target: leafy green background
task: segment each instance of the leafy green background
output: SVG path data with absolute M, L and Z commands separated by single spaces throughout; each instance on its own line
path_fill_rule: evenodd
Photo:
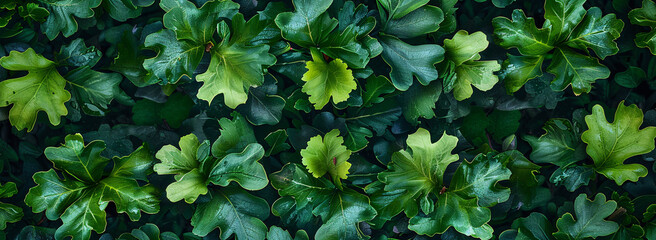
M 276 240 L 299 239 L 656 239 L 656 38 L 656 2 L 650 0 L 97 0 L 1 0 L 0 9 L 0 239 L 269 239 Z

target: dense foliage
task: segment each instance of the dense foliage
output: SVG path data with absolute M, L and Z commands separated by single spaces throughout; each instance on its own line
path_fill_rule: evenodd
M 237 239 L 241 240 L 364 239 L 538 239 L 542 240 L 625 239 L 656 239 L 656 2 L 650 0 L 107 0 L 0 0 L 0 239 L 152 239 Z

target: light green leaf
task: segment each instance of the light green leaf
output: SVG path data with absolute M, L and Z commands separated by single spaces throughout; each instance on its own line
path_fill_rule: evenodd
M 339 130 L 335 129 L 327 133 L 323 138 L 319 135 L 312 137 L 308 142 L 306 148 L 300 151 L 302 158 L 302 163 L 306 166 L 308 170 L 315 178 L 319 178 L 328 173 L 333 181 L 337 186 L 341 187 L 341 179 L 346 179 L 351 164 L 347 161 L 350 157 L 351 151 L 341 144 L 345 143 L 340 135 Z
M 259 86 L 264 83 L 264 69 L 276 63 L 276 57 L 268 53 L 270 45 L 262 44 L 255 46 L 247 46 L 236 41 L 242 32 L 239 23 L 241 22 L 233 19 L 232 32 L 233 35 L 230 40 L 224 38 L 218 46 L 213 48 L 211 52 L 212 56 L 208 70 L 204 73 L 197 76 L 196 80 L 204 83 L 197 94 L 198 98 L 211 103 L 214 98 L 220 94 L 224 94 L 224 101 L 227 106 L 234 109 L 241 104 L 246 103 L 248 96 L 248 92 L 251 87 Z
M 198 205 L 191 220 L 191 224 L 193 227 L 193 233 L 200 236 L 205 236 L 215 229 L 219 227 L 221 239 L 229 239 L 233 234 L 238 239 L 243 239 L 264 240 L 267 232 L 267 226 L 261 221 L 268 218 L 270 212 L 268 204 L 264 199 L 257 197 L 242 189 L 233 187 L 230 187 L 210 192 L 212 197 L 210 201 Z
M 392 161 L 388 166 L 388 170 L 378 174 L 378 179 L 386 184 L 385 191 L 405 190 L 407 195 L 412 196 L 412 200 L 422 199 L 427 197 L 430 192 L 439 192 L 443 184 L 443 178 L 444 172 L 449 164 L 458 160 L 458 155 L 451 153 L 456 146 L 458 139 L 445 133 L 441 137 L 438 141 L 433 143 L 429 131 L 420 127 L 415 133 L 408 135 L 406 142 L 409 149 L 396 152 L 392 155 Z
M 572 89 L 575 95 L 579 95 L 583 93 L 587 93 L 591 91 L 593 82 L 598 79 L 604 79 L 610 77 L 610 70 L 605 66 L 599 63 L 597 59 L 577 53 L 572 50 L 565 47 L 556 48 L 551 64 L 547 67 L 547 72 L 554 74 L 555 78 L 551 84 L 551 88 L 558 91 L 562 91 L 572 84 Z
M 599 105 L 595 105 L 592 110 L 592 114 L 585 117 L 586 123 L 589 129 L 582 134 L 581 138 L 587 145 L 586 151 L 593 160 L 595 170 L 610 179 L 614 180 L 618 185 L 622 185 L 627 180 L 635 182 L 641 177 L 645 177 L 648 172 L 647 168 L 639 163 L 629 164 L 624 164 L 625 160 L 631 157 L 651 152 L 654 148 L 654 138 L 656 138 L 656 127 L 648 127 L 643 129 L 639 129 L 643 121 L 643 112 L 635 105 L 625 106 L 623 100 L 619 105 L 615 114 L 613 123 L 607 122 L 603 108 Z
M 482 32 L 477 32 L 470 34 L 464 30 L 460 30 L 454 35 L 452 39 L 445 39 L 444 42 L 445 58 L 450 61 L 454 62 L 455 66 L 459 66 L 464 63 L 471 60 L 479 60 L 480 57 L 479 53 L 486 49 L 490 43 L 487 40 L 487 36 Z
M 512 22 L 510 19 L 503 17 L 497 17 L 493 19 L 492 24 L 494 27 L 494 33 L 496 38 L 500 40 L 498 44 L 505 48 L 517 48 L 522 55 L 529 56 L 539 56 L 547 53 L 555 47 L 550 43 L 549 38 L 551 30 L 551 25 L 546 25 L 545 28 L 539 29 L 535 24 L 535 19 L 526 16 L 522 9 L 515 9 L 512 14 Z
M 197 158 L 197 154 L 200 143 L 195 135 L 191 134 L 181 137 L 179 143 L 180 150 L 171 145 L 163 146 L 156 154 L 156 158 L 162 162 L 154 165 L 154 171 L 160 175 L 171 174 L 176 174 L 176 182 L 171 184 L 167 188 L 167 197 L 170 201 L 175 202 L 184 199 L 188 203 L 193 203 L 199 195 L 203 195 L 207 193 L 207 178 L 199 172 L 198 168 L 200 164 Z
M 550 39 L 549 44 L 564 41 L 581 21 L 586 13 L 585 9 L 582 7 L 586 0 L 546 0 L 544 5 L 545 13 L 544 15 L 546 20 L 550 21 L 553 27 L 549 39 Z
M 561 240 L 580 240 L 588 238 L 594 238 L 609 235 L 617 231 L 619 227 L 617 223 L 603 219 L 609 216 L 615 211 L 617 204 L 615 201 L 606 201 L 606 198 L 601 192 L 595 196 L 594 200 L 590 201 L 585 194 L 580 194 L 576 199 L 574 203 L 574 212 L 576 216 L 576 221 L 571 213 L 565 213 L 562 217 L 558 219 L 557 224 L 558 232 L 553 234 L 556 239 Z
M 302 91 L 310 96 L 309 100 L 314 104 L 316 110 L 321 110 L 332 98 L 332 102 L 336 104 L 347 100 L 351 91 L 357 88 L 357 83 L 356 83 L 352 72 L 343 61 L 339 59 L 335 59 L 329 62 L 324 61 L 321 53 L 317 50 L 313 49 L 312 54 L 313 61 L 307 61 L 306 64 L 308 71 L 304 74 L 302 79 L 305 83 L 303 86 Z
M 39 111 L 45 111 L 51 124 L 55 125 L 59 125 L 60 121 L 60 116 L 66 116 L 68 112 L 64 104 L 71 98 L 70 93 L 64 89 L 67 81 L 57 72 L 55 63 L 35 53 L 34 49 L 30 48 L 23 52 L 12 51 L 9 56 L 0 58 L 0 65 L 6 69 L 12 71 L 28 71 L 27 75 L 22 77 L 0 81 L 0 107 L 5 107 L 13 104 L 9 113 L 9 122 L 19 130 L 27 128 L 28 132 L 32 130 L 36 122 L 36 118 Z
M 382 56 L 384 60 L 391 68 L 390 77 L 393 85 L 399 90 L 404 91 L 408 89 L 413 83 L 415 77 L 423 85 L 427 85 L 438 78 L 438 73 L 434 65 L 444 59 L 444 49 L 438 45 L 432 44 L 417 45 L 417 46 L 410 45 L 393 36 L 384 35 L 379 38 L 380 43 L 383 47 Z
M 614 14 L 609 14 L 602 17 L 602 13 L 600 9 L 595 7 L 589 9 L 584 19 L 572 32 L 567 43 L 568 46 L 584 50 L 588 48 L 592 49 L 601 59 L 605 59 L 607 56 L 616 54 L 619 50 L 616 42 L 613 41 L 619 38 L 624 25 L 623 21 L 616 18 Z
M 60 31 L 64 37 L 68 37 L 74 34 L 78 29 L 78 24 L 75 17 L 83 19 L 94 17 L 94 12 L 92 9 L 97 7 L 101 4 L 102 0 L 51 0 L 44 3 L 48 11 L 51 13 L 48 17 L 45 23 L 42 24 L 42 30 L 50 40 L 54 40 L 59 35 Z
M 499 79 L 493 72 L 501 70 L 501 65 L 495 60 L 489 61 L 472 61 L 466 62 L 455 68 L 456 78 L 453 88 L 454 96 L 456 100 L 461 101 L 470 97 L 473 93 L 472 85 L 482 91 L 487 91 L 493 88 L 493 86 L 497 83 Z

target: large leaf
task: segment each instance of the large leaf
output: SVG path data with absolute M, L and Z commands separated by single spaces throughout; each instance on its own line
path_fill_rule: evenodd
M 232 18 L 237 12 L 239 5 L 231 1 L 210 1 L 205 4 L 199 9 L 191 2 L 184 0 L 178 5 L 168 10 L 163 19 L 163 23 L 166 28 L 174 31 L 177 40 L 187 40 L 193 42 L 194 45 L 203 47 L 211 41 L 212 37 L 216 30 L 216 24 L 223 18 Z
M 71 93 L 73 97 L 72 103 L 73 102 L 86 113 L 90 115 L 100 116 L 104 116 L 106 111 L 108 111 L 108 105 L 116 98 L 129 98 L 119 87 L 119 85 L 123 79 L 121 75 L 117 73 L 105 73 L 94 71 L 87 67 L 82 67 L 70 72 L 66 77 L 68 79 L 71 86 Z
M 505 87 L 507 91 L 512 93 L 517 91 L 527 82 L 532 79 L 540 76 L 543 74 L 542 69 L 542 65 L 544 60 L 544 56 L 516 56 L 508 54 L 508 59 L 503 62 L 503 69 L 500 75 L 504 80 Z
M 339 59 L 335 59 L 329 62 L 324 61 L 322 54 L 315 50 L 312 50 L 312 55 L 313 61 L 306 62 L 306 68 L 309 70 L 304 74 L 302 79 L 305 83 L 303 86 L 302 91 L 308 94 L 310 102 L 314 104 L 315 109 L 319 110 L 323 108 L 332 98 L 332 102 L 336 104 L 347 100 L 351 91 L 357 88 L 357 83 L 356 83 L 352 72 L 343 61 Z
M 438 196 L 437 207 L 430 215 L 425 217 L 417 216 L 411 218 L 408 228 L 420 234 L 432 236 L 436 234 L 441 234 L 445 232 L 451 227 L 455 228 L 460 233 L 482 239 L 491 239 L 493 229 L 487 223 L 491 217 L 490 209 L 479 207 L 475 198 L 468 199 L 464 199 L 453 193 L 445 193 Z
M 262 146 L 256 143 L 252 143 L 245 147 L 242 153 L 234 153 L 226 155 L 219 164 L 215 165 L 209 174 L 209 180 L 214 184 L 227 187 L 230 182 L 235 181 L 246 190 L 260 190 L 268 185 L 268 181 L 266 173 L 263 166 L 258 162 L 264 155 L 264 150 Z
M 61 32 L 64 37 L 68 37 L 74 34 L 78 29 L 78 24 L 75 18 L 79 18 L 83 19 L 90 18 L 94 16 L 93 8 L 97 7 L 101 4 L 102 0 L 51 0 L 46 2 L 45 3 L 47 8 L 50 13 L 45 23 L 42 24 L 43 31 L 50 40 L 54 40 L 59 34 Z
M 507 200 L 510 195 L 510 189 L 501 186 L 498 182 L 509 179 L 512 172 L 501 162 L 497 159 L 490 156 L 479 155 L 470 162 L 463 162 L 459 167 L 454 174 L 449 187 L 449 192 L 458 194 L 470 198 L 478 198 L 478 205 L 484 207 L 490 207 Z
M 302 162 L 307 168 L 310 173 L 316 178 L 319 178 L 328 173 L 333 181 L 337 186 L 341 187 L 341 179 L 346 179 L 351 164 L 347 161 L 350 157 L 351 153 L 343 144 L 343 138 L 339 134 L 339 130 L 333 129 L 322 138 L 320 135 L 310 138 L 305 149 L 301 150 Z
M 599 105 L 595 105 L 592 110 L 592 114 L 584 117 L 589 129 L 582 134 L 581 138 L 587 145 L 586 151 L 594 162 L 594 167 L 596 171 L 613 180 L 619 185 L 622 185 L 626 180 L 634 182 L 638 180 L 638 178 L 646 176 L 648 171 L 646 167 L 638 163 L 630 164 L 624 164 L 625 160 L 634 156 L 651 152 L 654 148 L 654 138 L 656 138 L 656 127 L 648 127 L 643 129 L 639 129 L 643 121 L 643 112 L 635 105 L 625 106 L 623 100 L 618 106 L 615 114 L 613 123 L 607 122 L 603 108 Z
M 550 163 L 562 167 L 566 167 L 585 158 L 584 147 L 580 139 L 580 127 L 575 123 L 573 123 L 566 119 L 551 119 L 543 125 L 544 134 L 538 138 L 533 136 L 525 136 L 524 138 L 531 146 L 533 150 L 530 157 L 535 163 Z
M 414 84 L 400 96 L 400 103 L 405 120 L 414 125 L 419 124 L 419 118 L 430 119 L 435 117 L 435 105 L 439 98 L 442 92 L 442 87 L 441 83 L 436 81 L 431 83 L 426 86 L 418 84 Z
M 81 134 L 67 136 L 65 145 L 59 148 L 46 148 L 46 156 L 52 161 L 55 166 L 65 172 L 63 179 L 58 176 L 57 172 L 53 169 L 43 172 L 37 172 L 33 177 L 37 186 L 31 188 L 24 201 L 36 213 L 46 210 L 46 215 L 51 221 L 61 218 L 63 225 L 57 229 L 55 236 L 59 240 L 71 235 L 74 239 L 89 239 L 92 231 L 102 233 L 107 225 L 105 209 L 110 201 L 114 203 L 117 213 L 127 213 L 131 220 L 136 221 L 140 219 L 142 211 L 151 214 L 157 213 L 159 209 L 159 194 L 154 186 L 148 184 L 141 186 L 137 180 L 147 182 L 146 176 L 152 172 L 151 168 L 153 162 L 147 147 L 142 146 L 126 157 L 113 159 L 113 169 L 106 177 L 102 177 L 104 169 L 109 162 L 99 156 L 104 147 L 104 142 L 94 141 L 85 146 Z
M 376 211 L 369 203 L 369 199 L 367 196 L 350 189 L 344 189 L 344 191 L 337 191 L 330 196 L 327 200 L 319 204 L 314 209 L 312 214 L 321 216 L 323 223 L 316 233 L 316 239 L 320 240 L 343 239 L 368 239 L 368 236 L 363 233 L 359 228 L 359 222 L 367 221 L 372 219 L 376 216 Z
M 385 35 L 380 38 L 380 42 L 383 47 L 382 58 L 391 66 L 390 78 L 394 87 L 402 91 L 407 90 L 412 84 L 415 77 L 421 84 L 426 85 L 438 78 L 438 73 L 433 64 L 443 61 L 444 55 L 444 49 L 438 45 L 432 44 L 427 44 L 415 46 L 408 44 L 393 36 L 389 36 Z
M 145 40 L 145 46 L 153 49 L 157 51 L 158 55 L 152 58 L 147 59 L 143 62 L 143 66 L 149 73 L 158 78 L 165 83 L 175 83 L 184 76 L 191 77 L 200 62 L 202 57 L 205 52 L 205 46 L 196 44 L 190 41 L 183 40 L 179 41 L 176 39 L 175 32 L 169 29 L 165 29 L 158 32 L 148 35 Z
M 553 234 L 556 239 L 576 240 L 609 235 L 618 230 L 619 225 L 615 222 L 604 220 L 615 211 L 617 204 L 615 201 L 606 201 L 606 197 L 601 193 L 598 193 L 592 201 L 588 199 L 585 194 L 580 194 L 576 199 L 574 203 L 574 211 L 576 218 L 570 213 L 565 213 L 562 217 L 558 219 L 557 224 L 558 232 Z
M 316 46 L 327 37 L 330 32 L 337 26 L 338 22 L 336 19 L 331 19 L 328 15 L 323 13 L 332 5 L 332 0 L 293 0 L 295 12 L 287 12 L 279 14 L 274 21 L 281 30 L 284 38 L 301 46 L 305 47 Z
M 6 69 L 13 71 L 28 71 L 28 74 L 22 77 L 7 80 L 0 82 L 0 107 L 5 107 L 14 104 L 9 112 L 9 119 L 12 125 L 19 130 L 27 128 L 28 132 L 32 130 L 36 122 L 37 115 L 39 111 L 45 111 L 51 124 L 55 125 L 59 125 L 61 116 L 66 116 L 68 112 L 64 104 L 71 98 L 71 94 L 65 90 L 66 81 L 57 71 L 55 63 L 35 53 L 33 49 L 29 48 L 24 52 L 20 52 L 12 51 L 9 56 L 0 58 L 0 65 Z

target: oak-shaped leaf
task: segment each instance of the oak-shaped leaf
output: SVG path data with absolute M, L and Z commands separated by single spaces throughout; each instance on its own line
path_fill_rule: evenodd
M 107 226 L 105 209 L 110 201 L 114 203 L 117 213 L 126 213 L 133 222 L 139 220 L 142 212 L 154 214 L 159 211 L 159 194 L 157 189 L 150 184 L 142 185 L 137 181 L 148 181 L 146 177 L 152 172 L 153 161 L 146 145 L 142 146 L 126 157 L 113 157 L 113 169 L 106 175 L 104 170 L 110 160 L 99 155 L 105 148 L 104 141 L 93 141 L 85 145 L 81 134 L 67 135 L 63 147 L 50 147 L 45 149 L 45 155 L 54 165 L 54 169 L 35 173 L 33 177 L 37 186 L 30 189 L 25 199 L 25 203 L 32 208 L 33 213 L 46 212 L 46 217 L 52 221 L 59 219 L 63 220 L 63 225 L 58 228 L 55 234 L 55 239 L 63 239 L 70 235 L 73 239 L 90 239 L 92 230 L 101 234 Z M 62 179 L 55 169 L 61 170 L 64 174 Z
M 346 179 L 351 164 L 348 161 L 352 152 L 343 145 L 344 141 L 340 134 L 339 130 L 334 129 L 324 135 L 323 137 L 319 135 L 310 138 L 305 149 L 301 150 L 302 162 L 307 168 L 310 173 L 316 178 L 319 178 L 328 173 L 335 185 L 341 188 L 341 179 Z
M 100 6 L 102 0 L 53 0 L 41 2 L 45 4 L 46 8 L 50 13 L 46 21 L 42 25 L 42 30 L 50 40 L 54 40 L 59 35 L 60 31 L 64 37 L 68 37 L 74 34 L 78 29 L 78 24 L 75 18 L 85 19 L 93 17 L 95 13 L 94 14 L 93 8 Z
M 593 200 L 587 199 L 586 194 L 581 194 L 575 199 L 574 206 L 574 215 L 571 213 L 565 213 L 562 217 L 558 219 L 556 225 L 559 230 L 552 235 L 559 240 L 579 240 L 609 235 L 617 231 L 619 226 L 616 222 L 604 220 L 615 211 L 617 204 L 615 201 L 606 201 L 605 194 L 598 193 Z
M 444 40 L 445 57 L 446 61 L 442 64 L 452 73 L 446 75 L 443 87 L 446 93 L 452 90 L 456 100 L 461 101 L 470 97 L 473 93 L 472 85 L 482 91 L 488 91 L 497 83 L 499 79 L 493 72 L 501 70 L 501 66 L 496 60 L 484 61 L 479 61 L 481 57 L 479 53 L 486 49 L 489 43 L 485 34 L 481 32 L 477 32 L 470 34 L 466 31 L 462 30 L 456 33 L 453 38 Z
M 599 105 L 595 105 L 592 110 L 592 114 L 585 117 L 585 121 L 589 129 L 583 133 L 581 137 L 582 141 L 587 144 L 586 152 L 594 160 L 594 169 L 608 178 L 615 181 L 618 185 L 622 185 L 626 180 L 636 182 L 640 177 L 644 177 L 648 174 L 648 169 L 640 163 L 624 164 L 624 161 L 631 157 L 651 152 L 655 146 L 654 140 L 656 137 L 656 127 L 648 127 L 643 129 L 639 129 L 643 121 L 643 115 L 642 110 L 635 105 L 625 106 L 623 100 L 618 106 L 615 114 L 613 123 L 609 123 L 606 118 L 603 108 Z
M 304 74 L 302 79 L 305 83 L 302 88 L 302 91 L 310 96 L 309 101 L 314 104 L 315 109 L 319 110 L 323 108 L 332 98 L 332 102 L 336 104 L 347 100 L 351 91 L 358 87 L 352 72 L 342 60 L 337 59 L 327 62 L 323 59 L 322 54 L 313 48 L 312 53 L 313 61 L 306 61 L 306 67 L 308 71 Z
M 651 27 L 651 31 L 647 32 L 643 32 L 636 34 L 635 42 L 638 47 L 645 48 L 649 48 L 652 54 L 656 55 L 656 2 L 649 0 L 643 0 L 641 8 L 634 9 L 630 11 L 628 15 L 631 22 L 633 24 L 641 26 Z
M 4 203 L 0 202 L 0 231 L 6 229 L 8 223 L 13 223 L 17 222 L 21 220 L 24 214 L 22 208 L 8 203 Z M 0 198 L 8 198 L 18 193 L 18 190 L 14 182 L 8 182 L 2 186 L 0 183 Z
M 64 103 L 71 99 L 71 94 L 65 88 L 67 81 L 58 73 L 55 63 L 38 54 L 31 48 L 23 52 L 12 51 L 9 56 L 0 58 L 0 66 L 11 71 L 28 71 L 28 74 L 22 77 L 7 80 L 0 82 L 0 107 L 4 107 L 13 104 L 9 113 L 9 122 L 19 130 L 26 129 L 31 132 L 35 124 L 38 112 L 45 111 L 51 124 L 57 125 L 61 122 L 60 117 L 69 114 Z

